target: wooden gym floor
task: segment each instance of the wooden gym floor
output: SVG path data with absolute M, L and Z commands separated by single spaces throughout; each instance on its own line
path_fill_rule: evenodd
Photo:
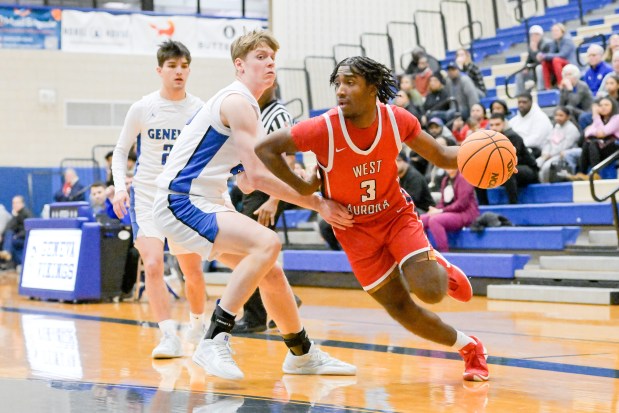
M 233 339 L 234 356 L 247 377 L 244 381 L 232 382 L 208 376 L 191 361 L 189 347 L 185 358 L 163 361 L 153 361 L 149 355 L 159 337 L 147 303 L 70 304 L 34 301 L 17 295 L 16 275 L 3 274 L 0 285 L 0 412 L 22 413 L 39 412 L 371 412 L 619 412 L 619 307 L 496 301 L 478 297 L 465 304 L 446 299 L 443 303 L 429 307 L 458 329 L 482 338 L 490 354 L 491 382 L 470 383 L 461 381 L 463 363 L 455 351 L 420 339 L 407 332 L 392 320 L 361 290 L 294 288 L 304 302 L 300 313 L 310 336 L 331 354 L 358 366 L 358 377 L 320 377 L 283 375 L 281 368 L 286 349 L 274 331 Z M 174 303 L 174 317 L 186 323 L 188 306 L 181 300 Z M 209 314 L 223 287 L 209 287 Z

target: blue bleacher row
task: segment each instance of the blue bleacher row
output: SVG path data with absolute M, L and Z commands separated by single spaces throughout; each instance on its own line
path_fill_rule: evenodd
M 494 205 L 480 206 L 480 213 L 493 212 L 507 217 L 514 225 L 510 227 L 486 228 L 483 232 L 477 233 L 467 228 L 449 235 L 449 247 L 466 252 L 443 254 L 453 263 L 459 266 L 471 277 L 513 278 L 516 270 L 522 269 L 532 256 L 527 254 L 505 253 L 505 251 L 560 251 L 575 243 L 581 231 L 581 226 L 613 225 L 612 206 L 608 203 L 574 203 L 574 183 L 562 183 L 560 184 L 534 184 L 523 190 L 520 195 L 521 204 L 513 205 L 500 205 L 506 197 L 502 188 L 489 191 L 491 201 Z M 284 255 L 284 269 L 290 271 L 335 272 L 351 272 L 350 266 L 343 252 L 319 250 L 285 250 Z M 288 228 L 293 228 L 311 217 L 308 210 L 289 210 L 285 212 Z
M 571 0 L 567 5 L 546 8 L 545 15 L 528 18 L 527 25 L 523 23 L 507 28 L 503 28 L 496 30 L 496 36 L 489 38 L 482 38 L 474 42 L 473 59 L 475 62 L 479 62 L 489 55 L 501 53 L 506 50 L 514 44 L 521 43 L 526 41 L 526 28 L 535 25 L 541 26 L 545 31 L 550 29 L 555 24 L 577 19 L 580 17 L 578 1 Z M 608 4 L 612 3 L 612 0 L 581 0 L 583 10 L 583 14 L 601 7 Z M 443 63 L 445 65 L 449 62 L 455 60 L 456 51 L 447 51 Z M 603 24 L 603 19 L 592 19 L 588 25 Z M 519 61 L 519 57 L 517 60 L 507 61 L 506 63 L 515 62 Z M 615 11 L 619 14 L 619 8 Z

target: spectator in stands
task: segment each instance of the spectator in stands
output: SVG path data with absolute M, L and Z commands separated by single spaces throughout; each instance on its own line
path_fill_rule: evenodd
M 104 182 L 97 181 L 93 183 L 90 187 L 90 195 L 89 199 L 90 203 L 90 206 L 95 217 L 101 214 L 107 215 L 106 207 L 107 193 L 107 188 Z
M 8 224 L 11 220 L 12 219 L 12 215 L 7 211 L 3 204 L 0 204 L 0 246 L 2 245 L 3 237 L 3 235 L 6 229 Z
M 608 97 L 601 97 L 596 100 L 596 104 L 592 107 L 593 118 L 593 122 L 585 131 L 585 140 L 582 146 L 582 152 L 580 160 L 580 172 L 586 174 L 592 166 L 594 166 L 614 153 L 617 149 L 616 143 L 619 142 L 619 107 L 617 101 Z
M 418 72 L 414 76 L 414 82 L 415 88 L 421 95 L 425 97 L 428 92 L 430 77 L 434 75 L 434 73 L 429 65 L 428 58 L 425 56 L 421 56 L 418 61 Z
M 468 118 L 472 105 L 480 101 L 479 95 L 473 81 L 465 74 L 460 72 L 459 68 L 455 62 L 450 62 L 447 67 L 447 72 L 448 76 L 447 83 L 448 94 L 456 100 L 461 114 L 464 120 L 468 119 Z
M 570 110 L 563 106 L 558 106 L 554 113 L 554 117 L 555 125 L 549 138 L 542 149 L 542 154 L 537 160 L 537 164 L 540 169 L 539 174 L 539 178 L 541 182 L 548 183 L 550 175 L 550 168 L 552 164 L 560 159 L 565 157 L 565 152 L 570 149 L 576 147 L 581 134 L 579 129 L 570 119 L 571 115 Z
M 416 211 L 419 215 L 427 212 L 430 207 L 436 205 L 433 199 L 424 176 L 415 168 L 411 166 L 409 158 L 405 150 L 402 150 L 396 160 L 397 164 L 400 187 L 406 191 L 413 199 Z
M 416 117 L 421 119 L 422 113 L 422 109 L 423 101 L 421 95 L 414 89 L 410 89 L 408 92 L 401 89 L 397 93 L 393 100 L 394 105 L 405 109 Z
M 472 105 L 470 112 L 469 118 L 462 127 L 458 130 L 454 132 L 454 136 L 458 144 L 465 140 L 467 136 L 471 134 L 471 133 L 480 129 L 486 129 L 488 125 L 488 120 L 486 116 L 486 110 L 482 103 L 477 103 Z
M 434 117 L 429 120 L 427 125 L 427 129 L 428 133 L 436 139 L 443 138 L 448 144 L 450 146 L 456 145 L 456 140 L 452 132 L 444 123 L 440 118 Z
M 565 26 L 560 23 L 555 23 L 551 29 L 552 41 L 547 52 L 540 51 L 537 56 L 538 61 L 540 61 L 542 65 L 545 89 L 550 89 L 553 85 L 553 76 L 556 85 L 560 85 L 562 78 L 562 68 L 569 63 L 577 64 L 576 57 L 576 47 L 571 37 L 567 32 Z
M 442 122 L 449 122 L 453 117 L 456 112 L 456 108 L 452 108 L 449 92 L 442 82 L 440 77 L 434 75 L 429 78 L 428 90 L 423 107 L 424 115 L 421 120 L 423 125 L 427 125 L 427 119 L 434 117 L 438 117 L 444 121 Z
M 603 60 L 608 63 L 612 63 L 612 58 L 615 52 L 619 51 L 619 34 L 614 33 L 610 36 L 608 40 L 608 44 L 604 53 Z
M 85 188 L 79 181 L 79 177 L 73 168 L 68 168 L 64 170 L 63 181 L 63 186 L 54 196 L 54 200 L 57 202 L 62 202 L 85 201 L 85 194 L 88 188 Z
M 494 113 L 498 113 L 503 114 L 506 119 L 510 118 L 511 116 L 511 112 L 508 107 L 506 102 L 504 100 L 498 99 L 492 102 L 490 106 L 490 114 Z
M 428 54 L 423 46 L 418 45 L 413 48 L 411 55 L 412 59 L 405 71 L 406 74 L 416 75 L 418 73 L 425 70 L 419 66 L 419 60 L 424 56 L 427 60 L 429 66 L 433 73 L 440 73 L 440 64 L 436 58 Z
M 592 92 L 584 81 L 580 80 L 580 72 L 577 66 L 568 63 L 562 70 L 562 80 L 559 86 L 560 94 L 559 105 L 567 107 L 571 111 L 573 119 L 577 120 L 583 130 L 591 121 L 591 107 L 593 100 Z
M 503 134 L 509 139 L 516 149 L 517 155 L 517 167 L 518 173 L 514 173 L 503 185 L 507 193 L 509 204 L 518 204 L 518 192 L 519 188 L 524 187 L 530 184 L 539 182 L 538 177 L 538 169 L 536 160 L 531 153 L 526 147 L 522 137 L 512 129 L 507 127 L 503 114 L 493 113 L 490 118 L 489 125 L 490 129 Z M 487 190 L 478 188 L 476 190 L 478 200 L 480 205 L 488 205 Z
M 456 169 L 448 169 L 441 183 L 440 194 L 441 192 L 440 200 L 436 207 L 430 206 L 428 212 L 420 216 L 425 230 L 431 234 L 434 241 L 434 247 L 441 252 L 447 252 L 449 249 L 447 232 L 454 232 L 470 225 L 479 215 L 478 205 L 475 195 L 474 187 L 465 180 Z
M 25 204 L 24 196 L 17 195 L 12 198 L 12 218 L 8 223 L 4 232 L 2 248 L 0 252 L 0 258 L 3 262 L 2 269 L 14 269 L 23 264 L 23 252 L 26 235 L 25 225 L 24 224 L 25 220 L 32 217 L 32 214 Z
M 598 97 L 606 96 L 610 97 L 619 102 L 619 74 L 611 73 L 605 77 L 606 81 L 605 82 L 605 91 L 598 91 Z
M 113 151 L 109 151 L 105 156 L 106 166 L 106 180 L 105 182 L 107 186 L 109 186 L 113 185 L 113 179 L 112 172 L 111 168 L 113 155 Z
M 613 70 L 613 71 L 607 74 L 602 81 L 599 90 L 598 88 L 597 96 L 604 96 L 607 92 L 606 83 L 609 77 L 613 75 L 618 76 L 619 76 L 619 51 L 618 51 L 612 56 L 611 66 Z
M 599 44 L 591 44 L 587 50 L 587 56 L 589 67 L 585 72 L 583 76 L 583 80 L 588 86 L 591 91 L 591 93 L 595 95 L 598 91 L 605 76 L 613 71 L 611 66 L 603 60 L 604 49 Z
M 550 45 L 543 37 L 544 32 L 542 27 L 538 25 L 532 25 L 529 30 L 529 37 L 528 52 L 525 64 L 527 68 L 520 72 L 516 76 L 516 94 L 521 94 L 527 90 L 531 90 L 535 84 L 535 79 L 536 81 L 538 91 L 544 90 L 544 80 L 542 66 L 537 58 L 538 53 L 548 51 Z
M 541 156 L 541 150 L 549 136 L 553 127 L 549 118 L 538 105 L 533 103 L 532 96 L 528 91 L 517 96 L 518 113 L 509 121 L 510 126 L 516 134 L 522 137 L 526 147 L 530 149 L 533 153 L 534 158 Z
M 479 67 L 473 62 L 472 57 L 469 51 L 463 48 L 461 48 L 456 51 L 456 59 L 455 61 L 461 71 L 467 74 L 468 77 L 472 80 L 475 87 L 477 91 L 479 98 L 484 98 L 487 92 L 483 76 Z

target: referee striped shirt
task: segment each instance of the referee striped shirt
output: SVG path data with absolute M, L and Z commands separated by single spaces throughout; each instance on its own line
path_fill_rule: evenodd
M 277 100 L 272 100 L 261 112 L 261 121 L 267 133 L 271 133 L 279 129 L 292 126 L 293 122 L 292 118 L 286 107 Z

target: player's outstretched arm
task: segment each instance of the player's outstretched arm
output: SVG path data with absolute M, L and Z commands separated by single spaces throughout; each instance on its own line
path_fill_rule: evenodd
M 426 132 L 422 130 L 415 139 L 410 139 L 405 142 L 409 147 L 422 157 L 440 168 L 447 169 L 457 169 L 457 159 L 458 147 L 448 147 L 440 144 L 430 135 Z
M 311 191 L 312 195 L 304 196 L 272 174 L 257 156 L 254 150 L 259 134 L 263 133 L 256 116 L 254 110 L 246 99 L 239 95 L 231 95 L 222 102 L 221 113 L 223 123 L 229 125 L 235 140 L 235 144 L 245 170 L 243 179 L 247 179 L 248 186 L 267 193 L 277 198 L 318 212 L 330 223 L 338 228 L 348 227 L 353 225 L 352 215 L 341 205 L 330 200 L 325 200 L 320 196 L 313 193 L 315 189 Z M 290 170 L 281 156 L 282 151 L 278 156 L 288 170 Z M 320 183 L 314 181 L 311 185 L 316 189 Z
M 281 155 L 277 154 L 286 153 L 297 153 L 298 149 L 291 136 L 290 128 L 282 128 L 268 135 L 268 137 L 257 144 L 255 148 L 255 153 L 265 166 L 276 176 L 285 182 L 301 194 L 308 195 L 316 191 L 319 187 L 321 183 L 317 174 L 313 174 L 309 182 L 304 180 L 292 171 Z
M 134 103 L 130 108 L 126 116 L 123 127 L 113 153 L 111 169 L 114 182 L 115 192 L 112 202 L 114 211 L 118 218 L 121 219 L 128 213 L 129 197 L 125 184 L 128 156 L 131 148 L 135 142 L 140 130 L 140 124 L 141 110 L 138 103 Z

